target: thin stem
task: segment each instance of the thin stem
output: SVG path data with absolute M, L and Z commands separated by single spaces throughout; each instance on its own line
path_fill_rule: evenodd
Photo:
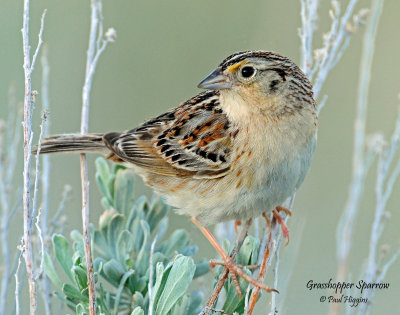
M 360 69 L 360 80 L 358 90 L 355 124 L 354 125 L 354 146 L 352 176 L 348 199 L 337 229 L 337 255 L 338 263 L 337 280 L 341 281 L 345 280 L 348 268 L 349 258 L 351 248 L 354 225 L 358 211 L 359 205 L 365 182 L 366 171 L 365 164 L 365 132 L 367 109 L 370 80 L 372 63 L 377 26 L 382 9 L 383 0 L 373 0 L 372 5 L 370 21 L 367 25 L 364 37 Z M 331 314 L 338 314 L 340 307 L 340 303 L 333 303 L 331 309 Z
M 42 158 L 42 174 L 41 178 L 42 192 L 42 202 L 41 206 L 42 212 L 41 228 L 44 241 L 44 251 L 47 251 L 50 237 L 48 225 L 49 203 L 49 195 L 50 163 L 49 156 L 45 154 Z M 41 57 L 42 75 L 42 86 L 41 90 L 42 100 L 42 112 L 47 115 L 49 108 L 49 94 L 48 90 L 49 84 L 49 76 L 50 68 L 48 62 L 48 49 L 47 45 L 44 45 Z M 43 276 L 41 287 L 42 296 L 45 308 L 46 315 L 52 315 L 51 302 L 50 280 L 45 273 Z M 43 137 L 49 137 L 50 116 L 47 116 L 47 120 L 43 127 Z
M 31 183 L 31 161 L 32 139 L 33 135 L 32 130 L 32 117 L 33 107 L 32 94 L 31 77 L 35 60 L 41 46 L 42 42 L 41 38 L 43 34 L 45 11 L 42 16 L 39 34 L 39 40 L 38 45 L 35 51 L 33 60 L 31 64 L 30 54 L 29 31 L 29 16 L 30 4 L 29 0 L 24 0 L 23 23 L 22 32 L 23 46 L 24 64 L 23 64 L 25 79 L 24 116 L 23 128 L 24 134 L 24 164 L 23 179 L 24 191 L 23 195 L 24 215 L 24 240 L 23 249 L 29 285 L 30 314 L 37 314 L 37 302 L 36 283 L 34 275 L 33 252 L 31 234 L 32 236 L 32 215 L 31 192 L 30 181 Z
M 220 275 L 216 285 L 215 285 L 213 293 L 209 299 L 206 305 L 202 311 L 199 315 L 209 315 L 213 309 L 214 306 L 217 300 L 225 282 L 228 276 L 229 272 L 228 268 L 224 268 Z M 240 230 L 238 237 L 236 238 L 235 245 L 230 254 L 231 259 L 234 261 L 247 235 L 247 233 L 251 225 L 252 221 L 251 219 L 246 222 Z
M 154 240 L 151 245 L 150 258 L 150 271 L 148 288 L 149 306 L 149 310 L 148 314 L 151 315 L 153 315 L 154 309 L 154 297 L 152 292 L 154 272 L 153 260 L 155 245 L 157 241 L 158 236 L 157 234 L 154 238 Z
M 15 274 L 15 284 L 16 282 L 15 291 L 15 299 L 16 315 L 19 315 L 20 313 L 20 300 L 19 296 L 21 289 L 21 284 L 19 278 L 19 272 L 21 263 L 22 249 L 21 247 L 20 252 L 20 256 L 19 254 L 18 259 L 17 268 Z
M 94 74 L 99 57 L 106 47 L 110 39 L 103 40 L 103 45 L 99 45 L 103 36 L 102 15 L 102 5 L 100 0 L 91 0 L 91 22 L 88 48 L 87 53 L 86 71 L 84 84 L 82 92 L 81 134 L 87 134 L 88 131 L 90 100 L 90 95 Z M 90 229 L 89 222 L 89 181 L 88 174 L 87 159 L 85 154 L 81 154 L 80 158 L 81 172 L 82 200 L 82 216 L 83 232 L 88 279 L 89 295 L 89 306 L 90 314 L 92 315 L 96 314 L 96 303 L 92 256 L 91 251 Z

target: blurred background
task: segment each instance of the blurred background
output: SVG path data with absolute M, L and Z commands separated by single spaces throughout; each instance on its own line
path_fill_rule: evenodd
M 89 130 L 93 132 L 119 131 L 135 127 L 146 119 L 158 115 L 200 92 L 196 86 L 223 58 L 236 51 L 258 49 L 276 51 L 299 63 L 300 57 L 298 30 L 300 26 L 300 5 L 298 0 L 275 1 L 259 0 L 250 1 L 228 0 L 185 1 L 181 0 L 159 1 L 114 0 L 103 2 L 104 28 L 113 27 L 117 32 L 117 40 L 106 49 L 99 61 L 92 90 Z M 357 92 L 361 42 L 364 31 L 362 27 L 352 38 L 350 46 L 337 66 L 330 74 L 320 95 L 328 94 L 327 104 L 320 114 L 319 141 L 310 172 L 296 196 L 294 215 L 290 219 L 291 243 L 281 251 L 281 277 L 291 274 L 280 314 L 325 314 L 329 305 L 319 302 L 320 296 L 329 293 L 323 290 L 307 291 L 307 281 L 326 282 L 336 276 L 336 227 L 346 200 L 351 174 L 351 161 L 353 141 L 353 124 Z M 42 11 L 48 8 L 43 38 L 48 47 L 50 68 L 50 133 L 78 132 L 80 126 L 81 98 L 89 30 L 90 2 L 78 0 L 38 0 L 31 3 L 31 44 L 35 49 Z M 369 101 L 367 129 L 369 133 L 379 131 L 388 138 L 391 134 L 398 111 L 400 84 L 400 40 L 396 33 L 400 28 L 400 1 L 386 1 L 378 30 Z M 22 41 L 20 30 L 22 26 L 22 1 L 2 1 L 0 12 L 0 70 L 0 118 L 7 118 L 7 90 L 11 83 L 15 82 L 18 101 L 22 101 L 24 96 Z M 81 208 L 79 158 L 72 155 L 51 156 L 51 212 L 56 211 L 65 183 L 74 187 L 65 213 L 68 217 L 66 231 L 81 228 L 80 213 Z M 369 175 L 357 222 L 350 265 L 352 277 L 357 283 L 360 267 L 367 256 L 370 231 L 375 207 L 374 189 L 375 177 L 375 164 Z M 400 314 L 400 263 L 396 262 L 388 273 L 385 282 L 391 283 L 388 290 L 376 292 L 371 314 Z M 400 183 L 396 183 L 388 208 L 392 215 L 382 238 L 382 244 L 389 244 L 391 253 L 399 247 Z M 171 214 L 170 228 L 186 228 L 200 248 L 199 257 L 215 257 L 216 253 L 186 217 Z M 91 185 L 91 221 L 97 224 L 98 217 L 102 211 L 94 178 L 94 156 L 89 161 Z M 319 11 L 318 27 L 314 48 L 320 48 L 322 34 L 328 32 L 330 1 L 322 1 Z M 18 213 L 13 222 L 9 243 L 14 252 L 22 231 L 22 213 Z M 41 69 L 39 59 L 33 77 L 33 89 L 40 91 Z M 34 116 L 35 144 L 37 140 L 41 104 L 38 100 Z M 137 195 L 153 193 L 138 179 L 136 185 Z M 269 309 L 264 295 L 265 303 L 259 303 L 258 314 L 266 314 Z M 17 174 L 22 174 L 22 149 L 19 155 Z M 370 0 L 360 0 L 357 9 L 370 6 Z M 298 254 L 293 256 L 293 250 L 297 246 Z

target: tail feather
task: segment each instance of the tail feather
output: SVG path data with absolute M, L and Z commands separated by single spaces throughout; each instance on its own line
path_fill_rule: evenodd
M 78 134 L 63 134 L 61 135 L 57 135 L 50 137 L 44 139 L 41 144 L 39 153 L 42 154 L 64 152 L 97 153 L 107 153 L 109 150 L 105 145 L 103 141 L 103 134 L 88 134 L 84 135 Z M 36 146 L 31 153 L 36 154 L 39 148 Z

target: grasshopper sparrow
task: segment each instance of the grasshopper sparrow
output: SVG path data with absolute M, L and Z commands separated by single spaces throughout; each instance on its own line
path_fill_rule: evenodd
M 255 217 L 266 211 L 271 211 L 284 202 L 302 183 L 308 170 L 316 146 L 317 132 L 317 114 L 311 84 L 305 75 L 291 60 L 276 53 L 261 51 L 247 51 L 236 53 L 228 57 L 208 76 L 197 86 L 206 90 L 175 108 L 128 131 L 86 135 L 72 134 L 59 135 L 45 139 L 39 153 L 66 152 L 70 151 L 103 153 L 109 159 L 132 167 L 155 191 L 164 196 L 169 204 L 177 208 L 178 213 L 190 216 L 200 227 L 228 220 L 242 220 Z

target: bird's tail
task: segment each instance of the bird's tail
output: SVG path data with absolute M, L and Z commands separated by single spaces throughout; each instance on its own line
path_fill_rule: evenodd
M 63 134 L 61 135 L 57 135 L 50 137 L 44 139 L 41 144 L 39 153 L 42 154 L 65 152 L 95 153 L 106 153 L 109 151 L 103 141 L 103 134 Z M 39 149 L 37 145 L 31 153 L 36 154 Z

